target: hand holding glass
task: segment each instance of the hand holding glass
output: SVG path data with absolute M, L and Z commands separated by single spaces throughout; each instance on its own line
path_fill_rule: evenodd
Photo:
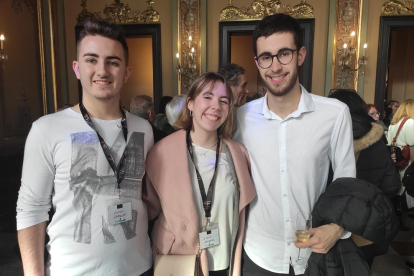
M 297 242 L 301 243 L 304 242 L 308 241 L 310 237 L 310 233 L 309 231 L 312 227 L 312 216 L 310 213 L 304 212 L 300 212 L 297 214 L 296 223 L 296 230 L 295 235 L 297 239 Z M 300 249 L 299 247 L 298 259 L 296 260 L 301 261 L 300 254 Z

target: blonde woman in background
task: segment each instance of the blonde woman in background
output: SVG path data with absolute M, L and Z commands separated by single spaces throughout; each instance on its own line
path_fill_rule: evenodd
M 409 165 L 413 161 L 414 155 L 414 100 L 410 99 L 403 102 L 398 109 L 393 117 L 393 118 L 389 127 L 387 135 L 388 145 L 391 145 L 394 137 L 395 137 L 400 126 L 404 118 L 408 118 L 408 119 L 403 126 L 396 140 L 396 146 L 400 147 L 406 146 L 410 146 L 410 158 Z M 414 207 L 414 198 L 407 194 L 403 185 L 398 194 L 399 196 L 395 202 L 397 214 L 407 210 L 409 208 Z M 408 231 L 410 229 L 403 225 L 400 218 L 400 230 L 404 231 Z M 399 170 L 401 180 L 402 180 L 407 167 Z
M 396 146 L 400 147 L 400 148 L 407 145 L 410 146 L 410 164 L 414 156 L 414 100 L 409 99 L 409 100 L 404 101 L 396 112 L 393 118 L 389 127 L 389 130 L 387 134 L 388 145 L 392 144 L 393 139 L 396 135 L 400 125 L 404 118 L 408 118 L 408 119 L 403 126 L 397 138 L 396 142 Z M 400 174 L 401 180 L 404 174 L 406 168 L 398 170 Z

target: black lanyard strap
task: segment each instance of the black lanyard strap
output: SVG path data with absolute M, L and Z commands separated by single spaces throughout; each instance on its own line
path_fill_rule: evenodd
M 117 166 L 115 163 L 115 159 L 113 158 L 109 148 L 103 139 L 97 131 L 87 111 L 82 102 L 79 103 L 80 110 L 86 123 L 95 131 L 98 137 L 103 151 L 105 156 L 117 179 L 117 184 L 118 194 L 120 197 L 120 184 L 124 177 L 125 170 L 124 170 L 126 158 L 126 147 Z M 122 127 L 123 134 L 126 144 L 127 138 L 128 133 L 126 115 L 124 111 L 120 105 L 120 108 L 122 115 L 121 123 Z
M 220 139 L 219 135 L 218 138 L 216 150 L 216 159 L 213 177 L 211 180 L 208 190 L 208 193 L 206 194 L 202 178 L 199 172 L 195 163 L 194 164 L 193 147 L 189 129 L 187 132 L 187 145 L 190 156 L 195 168 L 201 196 L 203 201 L 203 206 L 205 213 L 205 217 L 209 220 L 211 216 L 211 212 L 213 201 L 213 197 L 216 179 L 217 177 L 217 172 L 220 150 Z

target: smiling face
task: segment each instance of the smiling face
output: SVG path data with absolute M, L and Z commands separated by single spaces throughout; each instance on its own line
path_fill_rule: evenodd
M 188 100 L 188 108 L 193 114 L 192 120 L 193 122 L 193 131 L 199 133 L 203 132 L 207 134 L 215 134 L 217 130 L 225 121 L 229 113 L 229 99 L 227 93 L 225 84 L 221 82 L 217 81 L 214 86 L 206 85 L 204 88 L 197 96 L 194 100 Z
M 258 38 L 256 43 L 257 49 L 257 57 L 260 57 L 264 55 L 276 55 L 282 50 L 297 50 L 292 53 L 293 57 L 292 61 L 286 65 L 281 64 L 276 57 L 273 57 L 272 65 L 266 69 L 260 67 L 256 60 L 256 64 L 260 74 L 270 93 L 275 96 L 283 96 L 290 92 L 294 87 L 299 88 L 298 67 L 303 64 L 306 54 L 305 48 L 297 49 L 292 33 L 287 32 L 283 33 L 275 33 L 267 37 L 262 36 Z
M 124 83 L 126 83 L 131 73 L 131 68 L 126 66 L 125 54 L 122 46 L 120 42 L 101 36 L 98 35 L 94 36 L 86 36 L 80 43 L 78 54 L 78 61 L 73 61 L 73 69 L 77 77 L 81 82 L 83 90 L 83 96 L 84 100 L 96 99 L 104 101 L 114 99 L 119 100 L 121 90 Z

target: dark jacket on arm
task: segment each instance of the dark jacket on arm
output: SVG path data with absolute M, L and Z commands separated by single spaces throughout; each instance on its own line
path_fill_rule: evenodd
M 352 178 L 339 178 L 330 184 L 325 192 L 321 195 L 312 212 L 313 220 L 313 227 L 318 227 L 325 224 L 334 223 L 353 233 L 373 242 L 389 244 L 398 232 L 398 221 L 394 213 L 392 204 L 388 197 L 379 189 L 373 185 L 363 180 Z M 305 273 L 308 276 L 369 276 L 370 272 L 362 254 L 351 238 L 338 240 L 334 247 L 326 254 L 311 253 L 308 263 L 308 267 Z

